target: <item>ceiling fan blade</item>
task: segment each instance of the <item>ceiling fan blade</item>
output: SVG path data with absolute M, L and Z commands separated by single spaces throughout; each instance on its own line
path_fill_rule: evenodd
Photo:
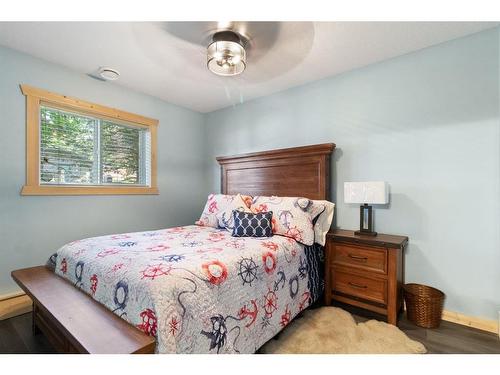
M 282 75 L 300 63 L 308 55 L 314 40 L 314 23 L 309 22 L 167 22 L 156 22 L 136 25 L 136 33 L 147 37 L 155 45 L 167 44 L 176 46 L 177 54 L 166 56 L 160 46 L 152 52 L 148 49 L 148 54 L 152 54 L 151 59 L 152 63 L 174 70 L 176 75 L 187 76 L 199 80 L 212 81 L 216 84 L 224 84 L 229 78 L 235 82 L 257 83 L 264 82 Z M 246 40 L 245 47 L 247 54 L 247 68 L 241 75 L 233 77 L 225 77 L 221 79 L 208 71 L 200 71 L 199 67 L 206 66 L 206 48 L 211 43 L 213 34 L 222 30 L 232 30 L 243 36 Z
M 223 22 L 208 21 L 206 22 L 165 22 L 159 23 L 160 27 L 167 32 L 175 37 L 190 43 L 201 46 L 206 47 L 212 42 L 212 36 L 217 32 L 227 30 L 233 31 L 243 37 L 245 46 L 249 54 L 252 54 L 255 49 L 261 53 L 271 48 L 277 39 L 280 31 L 281 26 L 281 22 L 237 22 L 239 21 Z

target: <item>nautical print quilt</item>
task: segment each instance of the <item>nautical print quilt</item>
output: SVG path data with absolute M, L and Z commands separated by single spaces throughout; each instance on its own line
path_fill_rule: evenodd
M 319 261 L 320 249 L 304 246 L 289 238 L 276 235 L 268 238 L 234 238 L 227 231 L 210 227 L 187 226 L 161 230 L 95 237 L 72 242 L 62 247 L 49 260 L 57 274 L 66 279 L 119 316 L 147 334 L 156 337 L 156 353 L 253 353 L 282 329 L 300 312 L 316 300 L 321 293 L 321 267 Z

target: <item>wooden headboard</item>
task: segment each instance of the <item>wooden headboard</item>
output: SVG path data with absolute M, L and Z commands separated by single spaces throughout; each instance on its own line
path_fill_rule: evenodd
M 263 195 L 272 196 L 297 196 L 321 200 L 330 198 L 330 181 L 329 177 L 330 167 L 330 157 L 336 145 L 332 143 L 314 145 L 229 156 L 215 158 L 221 166 L 221 190 L 223 194 L 235 194 L 240 193 L 255 196 Z

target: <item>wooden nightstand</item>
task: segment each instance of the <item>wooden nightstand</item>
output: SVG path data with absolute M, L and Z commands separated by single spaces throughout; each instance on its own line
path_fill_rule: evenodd
M 382 234 L 372 237 L 355 235 L 354 231 L 337 229 L 330 232 L 327 237 L 325 267 L 325 304 L 329 305 L 334 300 L 366 309 L 387 316 L 388 323 L 396 325 L 398 313 L 402 307 L 402 286 L 404 282 L 404 264 L 403 253 L 408 241 L 408 237 Z

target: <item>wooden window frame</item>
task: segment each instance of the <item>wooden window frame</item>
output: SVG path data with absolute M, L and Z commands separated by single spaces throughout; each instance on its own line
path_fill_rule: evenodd
M 146 195 L 159 194 L 157 183 L 157 134 L 158 120 L 96 104 L 22 84 L 20 85 L 22 93 L 26 96 L 26 182 L 21 191 L 21 195 Z M 139 127 L 145 127 L 149 129 L 151 136 L 151 175 L 150 186 L 113 186 L 99 185 L 94 186 L 80 185 L 65 186 L 61 185 L 53 186 L 40 184 L 40 107 L 43 105 L 62 110 L 71 110 L 86 115 L 96 116 L 104 119 L 113 120 Z

